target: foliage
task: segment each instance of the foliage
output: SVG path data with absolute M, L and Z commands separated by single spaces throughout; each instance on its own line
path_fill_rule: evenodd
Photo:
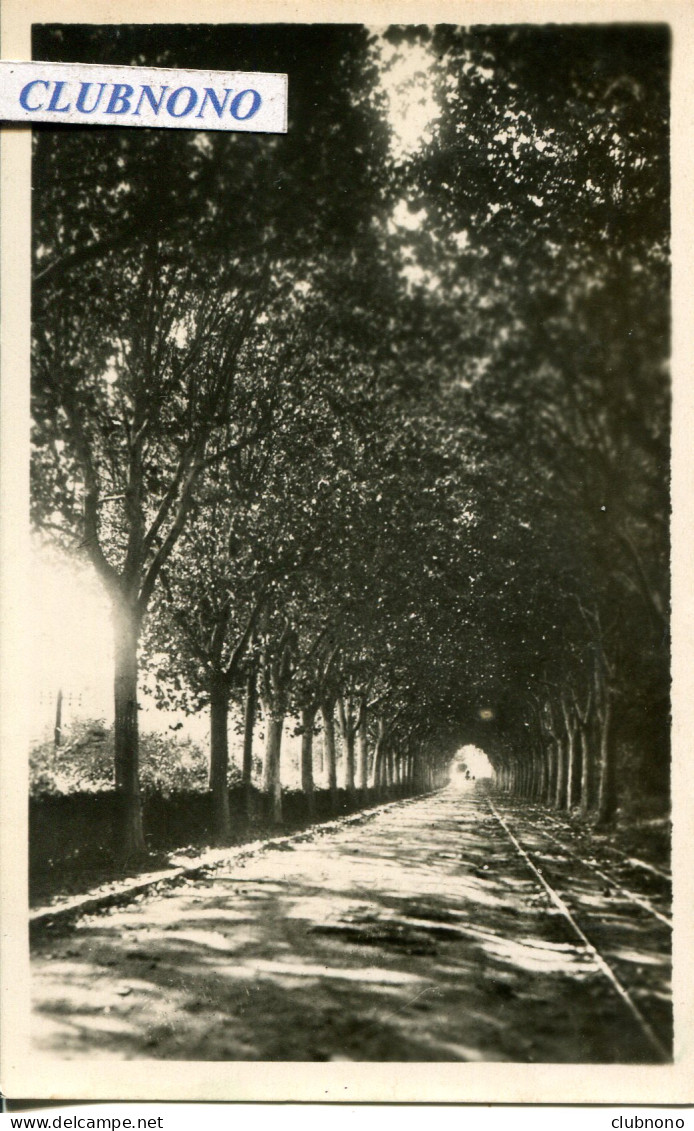
M 81 720 L 68 729 L 65 741 L 57 748 L 51 740 L 36 744 L 30 752 L 30 790 L 32 797 L 47 794 L 66 794 L 88 790 L 97 792 L 113 789 L 113 728 L 102 719 L 94 720 Z M 203 750 L 192 740 L 145 731 L 141 736 L 142 766 L 141 780 L 144 791 L 165 794 L 176 791 L 205 791 L 207 787 L 208 759 Z M 239 778 L 238 770 L 231 766 L 228 784 L 233 785 Z

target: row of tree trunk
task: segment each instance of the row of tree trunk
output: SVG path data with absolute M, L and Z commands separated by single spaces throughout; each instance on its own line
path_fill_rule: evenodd
M 312 818 L 315 814 L 314 737 L 321 731 L 321 770 L 326 776 L 334 813 L 338 811 L 338 733 L 342 749 L 344 788 L 355 806 L 366 802 L 372 790 L 382 796 L 395 791 L 402 795 L 427 791 L 443 784 L 445 774 L 413 742 L 403 748 L 388 740 L 387 730 L 382 720 L 375 721 L 375 739 L 371 742 L 365 698 L 356 707 L 354 701 L 340 695 L 337 700 L 304 706 L 300 716 L 301 746 L 300 764 L 301 788 L 307 799 L 307 812 Z M 221 686 L 211 702 L 211 733 L 210 788 L 213 800 L 214 835 L 221 844 L 232 834 L 228 789 L 229 752 L 228 737 L 228 691 Z M 283 822 L 281 756 L 287 703 L 274 694 L 269 701 L 262 697 L 265 737 L 262 788 L 268 799 L 270 820 L 280 826 Z M 242 780 L 246 795 L 247 818 L 252 818 L 253 739 L 259 704 L 257 673 L 251 671 L 246 686 Z
M 410 737 L 396 736 L 383 719 L 371 714 L 366 693 L 329 694 L 323 690 L 319 699 L 305 704 L 300 713 L 302 738 L 301 783 L 310 815 L 314 812 L 313 738 L 320 727 L 329 788 L 335 813 L 338 805 L 337 762 L 337 738 L 339 733 L 343 757 L 345 789 L 356 807 L 371 789 L 379 794 L 424 792 L 444 784 L 447 765 Z M 115 785 L 121 802 L 120 841 L 115 847 L 118 854 L 130 858 L 146 851 L 139 783 L 138 702 L 138 671 L 137 654 L 141 617 L 119 606 L 115 611 Z M 282 789 L 281 756 L 284 725 L 290 710 L 293 659 L 291 634 L 260 660 L 248 665 L 246 674 L 242 779 L 247 795 L 246 815 L 252 819 L 253 736 L 260 706 L 264 722 L 265 740 L 262 784 L 269 801 L 271 823 L 282 825 Z M 210 761 L 209 786 L 212 797 L 213 835 L 218 844 L 228 842 L 233 833 L 228 792 L 229 758 L 228 730 L 232 680 L 241 673 L 234 659 L 225 669 L 220 666 L 209 684 L 210 714 Z M 239 657 L 246 642 L 245 636 L 237 648 Z
M 582 816 L 593 818 L 597 824 L 607 824 L 614 818 L 619 802 L 614 729 L 614 702 L 608 688 L 603 694 L 587 702 L 583 712 L 574 702 L 570 705 L 566 695 L 560 698 L 558 706 L 547 700 L 536 714 L 535 739 L 530 748 L 517 757 L 512 755 L 494 769 L 496 782 L 502 790 L 516 796 L 565 811 L 579 810 Z

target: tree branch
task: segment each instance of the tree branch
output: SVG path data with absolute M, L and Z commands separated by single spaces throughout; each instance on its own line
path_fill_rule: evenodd
M 138 602 L 141 615 L 144 615 L 162 566 L 170 555 L 183 528 L 193 500 L 193 491 L 201 469 L 198 462 L 194 462 L 187 475 L 182 491 L 174 521 L 165 539 L 159 548 L 146 572 L 141 586 Z

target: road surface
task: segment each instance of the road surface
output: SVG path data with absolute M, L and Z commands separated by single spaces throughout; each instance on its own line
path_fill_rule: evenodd
M 470 790 L 405 801 L 326 832 L 317 827 L 286 845 L 264 850 L 244 862 L 222 865 L 203 878 L 138 898 L 132 905 L 83 918 L 63 934 L 42 933 L 32 955 L 35 1050 L 55 1056 L 219 1060 L 487 1061 L 589 1063 L 659 1062 L 669 1056 L 669 939 L 665 901 L 636 876 L 617 884 L 601 865 L 598 874 L 561 849 L 561 825 L 544 825 L 498 799 L 490 806 L 483 792 Z

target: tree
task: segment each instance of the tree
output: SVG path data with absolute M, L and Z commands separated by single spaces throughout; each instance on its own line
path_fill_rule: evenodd
M 496 514 L 494 543 L 480 542 L 487 582 L 478 587 L 473 616 L 486 627 L 482 643 L 501 707 L 490 735 L 498 764 L 525 778 L 525 758 L 540 764 L 525 736 L 529 730 L 548 748 L 555 803 L 566 804 L 576 721 L 586 754 L 589 733 L 601 786 L 592 799 L 602 820 L 616 809 L 617 757 L 643 761 L 655 750 L 661 781 L 667 776 L 663 737 L 667 728 L 667 528 L 668 388 L 664 373 L 668 347 L 668 172 L 667 163 L 668 31 L 661 26 L 395 30 L 389 36 L 403 46 L 415 36 L 440 57 L 439 118 L 432 141 L 401 166 L 401 186 L 412 212 L 424 209 L 427 224 L 406 233 L 415 284 L 436 294 L 430 304 L 460 354 L 448 377 L 464 391 L 471 460 L 478 469 L 475 512 Z M 637 709 L 657 740 L 639 746 L 630 720 Z M 517 520 L 541 536 L 524 548 Z M 495 559 L 500 557 L 505 575 L 501 591 Z M 581 607 L 599 619 L 586 627 Z
M 77 26 L 38 29 L 34 45 L 40 57 L 179 65 L 229 66 L 230 45 L 241 70 L 248 55 L 269 60 L 288 49 L 297 55 L 293 132 L 283 139 L 170 132 L 101 130 L 36 131 L 34 442 L 34 518 L 71 548 L 88 555 L 112 597 L 116 646 L 116 787 L 123 800 L 122 851 L 144 850 L 138 787 L 137 718 L 137 649 L 142 623 L 163 568 L 188 521 L 201 477 L 216 461 L 240 453 L 257 439 L 265 423 L 236 425 L 234 396 L 264 350 L 263 307 L 291 277 L 293 287 L 304 282 L 320 252 L 342 248 L 369 226 L 371 201 L 379 190 L 378 155 L 383 146 L 377 116 L 363 97 L 373 79 L 364 63 L 365 32 L 348 27 L 326 39 L 325 30 L 267 29 L 155 28 L 148 39 L 140 29 Z M 321 44 L 336 66 L 316 70 L 312 49 Z M 325 119 L 338 124 L 328 132 L 320 128 Z
M 55 530 L 73 548 L 83 550 L 96 569 L 112 601 L 115 646 L 115 779 L 123 804 L 123 852 L 144 851 L 138 783 L 137 718 L 137 652 L 142 623 L 161 572 L 185 526 L 203 472 L 231 454 L 243 451 L 265 426 L 262 418 L 240 422 L 232 416 L 239 372 L 252 341 L 256 347 L 261 284 L 249 295 L 230 285 L 195 283 L 189 270 L 156 245 L 139 259 L 111 272 L 111 285 L 124 288 L 116 317 L 96 320 L 104 304 L 92 305 L 87 294 L 76 293 L 69 308 L 59 299 L 43 301 L 43 320 L 36 323 L 34 402 L 34 513 L 38 522 Z

